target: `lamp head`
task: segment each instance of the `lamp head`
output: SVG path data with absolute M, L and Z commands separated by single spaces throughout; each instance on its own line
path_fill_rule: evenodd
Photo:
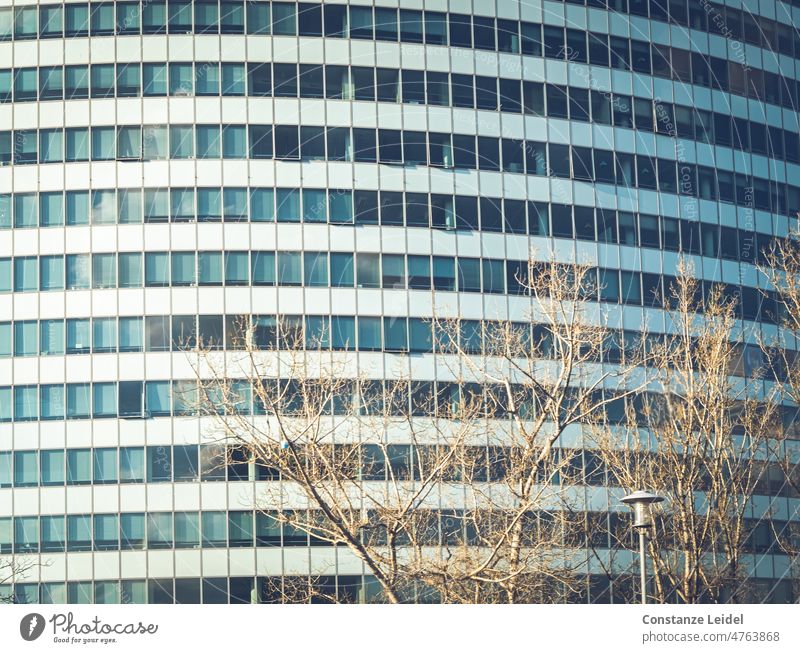
M 633 493 L 621 499 L 622 502 L 634 509 L 635 514 L 635 518 L 633 526 L 636 528 L 645 528 L 651 526 L 652 522 L 648 508 L 652 504 L 664 501 L 664 497 L 640 490 Z

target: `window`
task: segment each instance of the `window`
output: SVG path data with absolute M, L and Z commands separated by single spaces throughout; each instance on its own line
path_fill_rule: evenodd
M 516 21 L 497 19 L 497 42 L 499 52 L 516 53 L 520 53 L 519 23 Z
M 328 257 L 327 253 L 306 252 L 304 255 L 304 284 L 308 286 L 328 287 Z
M 251 255 L 251 277 L 253 285 L 275 285 L 276 281 L 276 261 L 274 252 L 262 252 L 254 251 Z
M 14 162 L 17 164 L 32 164 L 38 162 L 38 139 L 36 130 L 30 130 L 22 131 L 18 130 L 14 132 Z
M 226 222 L 241 222 L 247 219 L 247 188 L 226 188 L 222 195 L 222 211 Z
M 144 449 L 140 447 L 121 447 L 119 453 L 119 478 L 121 483 L 143 482 L 145 477 L 144 453 Z
M 35 101 L 38 95 L 38 72 L 36 68 L 17 68 L 15 71 L 14 86 L 14 98 L 15 102 Z
M 359 253 L 357 260 L 357 283 L 359 288 L 380 288 L 380 272 L 379 255 L 373 254 Z
M 28 292 L 38 290 L 38 266 L 36 257 L 16 257 L 14 260 L 14 282 L 13 286 L 15 292 Z
M 173 448 L 173 472 L 175 481 L 195 481 L 199 480 L 198 456 L 198 450 L 196 445 L 175 445 Z
M 433 286 L 435 290 L 451 291 L 455 291 L 455 259 L 448 257 L 433 256 Z
M 142 255 L 139 253 L 120 253 L 118 257 L 118 282 L 120 288 L 142 287 Z
M 196 512 L 176 512 L 174 516 L 174 526 L 175 548 L 198 548 L 200 541 L 199 537 L 200 529 L 200 515 Z
M 93 479 L 94 483 L 117 483 L 117 471 L 118 467 L 117 458 L 117 450 L 114 448 L 97 448 L 93 450 L 93 459 L 94 470 Z
M 330 267 L 331 285 L 334 287 L 354 287 L 354 258 L 353 254 L 343 253 L 330 253 Z
M 408 287 L 413 289 L 422 290 L 430 290 L 431 284 L 431 265 L 430 258 L 426 256 L 408 256 Z
M 83 99 L 89 97 L 89 70 L 88 66 L 66 66 L 64 70 L 64 94 L 66 99 Z
M 384 9 L 376 6 L 375 11 L 375 38 L 379 41 L 397 41 L 397 9 Z
M 383 328 L 384 344 L 386 351 L 390 351 L 399 352 L 408 350 L 408 333 L 407 322 L 405 318 L 385 317 L 383 322 L 384 330 Z
M 246 76 L 244 64 L 233 64 L 223 63 L 221 67 L 222 73 L 222 94 L 225 96 L 244 96 L 246 89 Z
M 14 421 L 27 421 L 36 420 L 38 416 L 39 401 L 38 400 L 38 390 L 37 386 L 14 386 Z
M 306 222 L 327 222 L 327 192 L 324 190 L 306 189 L 302 191 L 303 207 L 303 220 Z
M 51 37 L 60 37 L 63 32 L 63 10 L 60 4 L 57 5 L 40 8 L 39 23 L 39 28 L 40 36 L 44 38 Z
M 338 350 L 354 350 L 356 345 L 355 324 L 355 318 L 343 316 L 333 316 L 331 322 L 331 340 L 333 349 Z
M 194 158 L 194 138 L 193 127 L 189 126 L 170 126 L 170 157 L 176 159 Z
M 34 227 L 38 226 L 39 222 L 38 195 L 32 193 L 30 194 L 16 194 L 14 197 L 14 227 L 19 228 Z
M 38 468 L 37 453 L 34 451 L 15 451 L 13 455 L 14 457 L 14 486 L 19 487 L 34 486 L 38 484 Z
M 93 352 L 97 353 L 110 352 L 115 352 L 117 348 L 117 322 L 116 318 L 94 318 L 92 322 L 92 330 Z
M 165 252 L 153 252 L 145 254 L 145 286 L 149 287 L 158 286 L 165 286 L 169 285 L 170 272 L 169 263 L 169 254 Z
M 66 477 L 65 472 L 65 450 L 45 450 L 40 452 L 41 480 L 42 486 L 51 486 L 64 485 Z
M 40 387 L 40 418 L 43 420 L 63 420 L 65 415 L 66 401 L 66 397 L 63 385 L 44 385 Z M 63 351 L 63 343 L 61 346 Z
M 148 381 L 145 385 L 145 410 L 151 417 L 164 416 L 169 416 L 171 411 L 170 404 L 169 382 L 163 381 Z M 154 477 L 158 476 L 153 472 L 157 468 L 161 470 L 161 474 L 168 473 L 168 469 L 164 470 L 165 465 L 169 462 L 163 452 L 164 447 L 159 448 L 163 450 L 157 456 L 161 463 L 160 467 L 153 462 L 152 457 L 148 459 L 148 474 Z M 164 339 L 160 350 L 166 350 L 166 334 L 164 334 Z M 148 448 L 148 455 L 151 456 L 151 448 Z
M 71 485 L 90 484 L 92 479 L 92 462 L 90 449 L 67 449 L 67 484 Z
M 238 285 L 240 286 L 249 284 L 249 252 L 225 252 L 225 281 L 226 285 Z
M 275 97 L 288 97 L 292 98 L 297 97 L 298 92 L 297 83 L 297 64 L 283 64 L 275 63 L 273 66 L 274 92 Z
M 167 66 L 164 64 L 149 64 L 145 63 L 142 70 L 143 76 L 143 87 L 145 96 L 163 96 L 167 95 Z
M 465 258 L 463 257 L 458 259 L 459 274 L 458 281 L 458 289 L 462 292 L 481 292 L 481 280 L 480 259 Z
M 66 537 L 65 528 L 65 518 L 62 516 L 43 516 L 41 519 L 41 550 L 43 553 L 48 552 L 63 552 L 65 548 Z
M 118 516 L 113 514 L 107 515 L 94 515 L 94 548 L 96 551 L 109 550 L 115 550 L 119 548 L 119 529 Z
M 379 351 L 382 349 L 381 342 L 381 318 L 373 317 L 359 316 L 358 321 L 358 349 L 361 351 Z
M 60 129 L 53 129 L 49 130 L 40 130 L 39 135 L 39 159 L 40 163 L 57 162 L 62 162 L 64 159 L 64 132 Z
M 59 226 L 64 224 L 64 216 L 63 197 L 61 193 L 42 193 L 40 196 L 38 222 L 40 226 Z
M 115 287 L 117 282 L 116 254 L 96 254 L 92 255 L 92 288 L 111 288 Z
M 396 102 L 400 101 L 400 92 L 399 71 L 395 69 L 381 68 L 376 68 L 377 90 L 377 98 L 379 102 Z
M 225 547 L 227 544 L 227 517 L 225 512 L 219 511 L 206 511 L 202 513 L 202 543 L 203 547 Z
M 331 190 L 328 197 L 329 221 L 332 223 L 338 224 L 353 223 L 353 199 L 350 191 L 337 191 Z
M 173 517 L 172 513 L 147 513 L 147 545 L 149 549 L 167 549 L 173 547 Z
M 275 126 L 274 131 L 274 139 L 275 157 L 279 159 L 300 159 L 300 154 L 299 135 L 297 126 Z
M 39 96 L 41 100 L 54 99 L 62 100 L 64 93 L 63 67 L 42 67 L 39 72 Z
M 138 2 L 117 2 L 117 15 L 116 28 L 118 34 L 139 34 L 141 23 L 141 16 L 140 7 Z
M 272 33 L 275 35 L 281 35 L 294 36 L 297 34 L 296 3 L 280 2 L 271 2 L 272 16 Z
M 67 419 L 84 419 L 90 416 L 90 412 L 89 408 L 91 399 L 90 394 L 90 385 L 87 383 L 69 383 L 67 386 Z M 88 345 L 84 346 L 83 342 L 88 342 L 88 336 L 81 342 L 70 342 L 70 335 L 69 322 L 67 327 L 67 353 L 84 353 L 89 351 Z M 88 320 L 70 320 L 70 322 L 76 322 L 85 323 L 87 335 L 88 333 Z
M 228 546 L 233 547 L 253 547 L 253 513 L 249 511 L 230 511 L 228 514 L 228 529 L 229 533 Z
M 300 208 L 301 195 L 299 189 L 277 189 L 277 218 L 278 222 L 299 222 L 301 214 Z
M 115 68 L 113 64 L 95 64 L 91 66 L 90 76 L 91 82 L 91 97 L 96 98 L 105 98 L 114 96 L 116 79 Z
M 143 549 L 145 541 L 145 522 L 143 513 L 122 513 L 119 517 L 120 541 L 120 548 L 127 550 Z
M 496 50 L 495 37 L 495 32 L 494 19 L 486 17 L 473 16 L 473 39 L 475 48 L 485 50 Z
M 161 445 L 159 446 L 150 446 L 146 447 L 147 455 L 147 478 L 148 482 L 160 482 L 172 480 L 173 463 L 172 448 L 167 445 Z
M 168 145 L 168 131 L 166 127 L 160 126 L 152 126 L 148 125 L 143 128 L 143 157 L 147 160 L 156 160 L 167 159 L 169 154 Z
M 254 1 L 246 3 L 247 9 L 247 34 L 270 34 L 270 2 L 258 2 Z
M 15 553 L 23 553 L 38 552 L 39 546 L 39 519 L 36 517 L 14 517 L 14 549 Z
M 278 285 L 299 286 L 302 284 L 301 264 L 301 255 L 296 252 L 278 252 L 277 262 L 278 268 Z
M 247 133 L 245 128 L 241 125 L 225 125 L 222 129 L 222 156 L 227 159 L 244 159 L 247 154 Z

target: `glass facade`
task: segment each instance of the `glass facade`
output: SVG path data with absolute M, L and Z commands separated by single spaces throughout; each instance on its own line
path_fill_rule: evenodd
M 493 387 L 452 381 L 441 360 L 450 350 L 431 323 L 433 306 L 448 308 L 465 352 L 485 354 L 490 330 L 507 321 L 535 338 L 539 324 L 520 322 L 531 301 L 525 286 L 529 253 L 590 260 L 598 290 L 589 300 L 614 314 L 614 332 L 598 363 L 619 364 L 643 315 L 661 315 L 680 257 L 689 258 L 706 294 L 714 282 L 736 299 L 743 327 L 771 334 L 780 318 L 774 293 L 758 286 L 756 266 L 796 225 L 800 199 L 800 38 L 797 30 L 798 0 L 780 0 L 749 10 L 701 0 L 609 0 L 437 2 L 271 2 L 255 0 L 123 0 L 108 2 L 18 0 L 0 8 L 0 554 L 60 560 L 0 586 L 0 599 L 24 603 L 275 603 L 288 585 L 310 600 L 372 601 L 379 593 L 370 574 L 306 575 L 268 548 L 308 549 L 308 559 L 333 569 L 340 552 L 276 519 L 283 507 L 263 512 L 230 500 L 248 483 L 255 490 L 283 483 L 278 471 L 239 450 L 205 441 L 189 399 L 197 392 L 182 350 L 197 343 L 228 354 L 241 351 L 247 333 L 256 349 L 300 347 L 352 355 L 365 379 L 353 381 L 352 396 L 332 398 L 326 409 L 332 416 L 385 403 L 421 418 L 448 417 L 467 396 L 491 404 Z M 771 523 L 755 522 L 744 553 L 759 557 L 754 585 L 767 602 L 798 601 L 777 537 L 798 537 L 789 504 L 798 498 L 774 468 L 758 489 L 778 505 Z M 588 572 L 575 601 L 606 603 L 634 601 L 633 570 L 611 578 Z M 413 445 L 399 443 L 385 467 L 375 470 L 366 444 L 357 453 L 359 479 L 379 482 L 395 474 L 418 480 Z M 610 476 L 590 452 L 569 445 L 558 454 L 601 497 Z M 457 510 L 431 512 L 430 546 L 470 540 Z M 759 346 L 740 344 L 734 376 L 744 379 L 770 365 Z M 491 446 L 475 448 L 482 481 L 502 480 Z M 390 398 L 387 379 L 396 360 L 416 371 L 402 391 Z M 239 415 L 264 414 L 252 386 L 239 383 Z M 784 406 L 778 428 L 792 441 L 800 440 L 797 407 Z M 620 424 L 637 399 L 609 396 L 608 420 Z M 615 542 L 597 534 L 586 546 L 609 550 Z M 617 515 L 611 510 L 585 518 L 608 520 L 610 533 Z M 412 587 L 403 600 L 429 600 Z M 205 556 L 205 549 L 224 549 L 226 556 Z M 786 370 L 767 370 L 778 381 Z

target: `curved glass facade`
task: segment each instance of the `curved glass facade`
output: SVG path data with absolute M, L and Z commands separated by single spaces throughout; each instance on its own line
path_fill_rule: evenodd
M 260 347 L 281 347 L 281 323 L 291 323 L 307 347 L 353 352 L 361 365 L 389 377 L 395 357 L 415 358 L 409 396 L 449 397 L 453 383 L 437 378 L 436 337 L 428 320 L 436 309 L 472 328 L 464 349 L 480 354 L 482 321 L 520 321 L 529 301 L 520 282 L 531 250 L 563 261 L 588 260 L 596 267 L 599 295 L 622 339 L 644 318 L 664 332 L 664 295 L 683 256 L 708 288 L 715 281 L 740 300 L 739 318 L 753 328 L 775 331 L 775 295 L 760 291 L 756 268 L 770 244 L 789 235 L 800 207 L 800 37 L 800 8 L 787 1 L 762 2 L 758 10 L 694 0 L 444 0 L 302 3 L 247 0 L 73 2 L 16 0 L 0 10 L 0 555 L 21 554 L 52 562 L 0 588 L 17 602 L 245 603 L 275 599 L 275 579 L 308 576 L 309 560 L 338 554 L 241 500 L 260 483 L 281 483 L 276 472 L 207 443 L 177 391 L 193 374 L 178 346 L 188 334 L 220 350 L 236 351 L 243 321 L 254 326 Z M 763 491 L 774 496 L 777 517 L 748 543 L 766 601 L 797 601 L 787 562 L 772 540 L 792 528 L 793 494 L 783 485 Z M 344 602 L 369 599 L 371 579 L 351 564 L 314 579 Z M 601 576 L 587 575 L 585 602 L 621 602 L 628 593 Z M 605 485 L 598 462 L 580 451 L 595 489 Z M 241 411 L 258 415 L 259 406 L 243 383 Z M 786 434 L 799 437 L 793 409 L 784 409 Z M 745 345 L 745 365 L 755 370 L 762 351 Z

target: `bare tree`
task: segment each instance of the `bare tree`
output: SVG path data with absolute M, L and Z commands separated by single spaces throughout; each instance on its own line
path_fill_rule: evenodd
M 784 440 L 781 451 L 774 459 L 773 484 L 787 495 L 800 498 L 800 379 L 800 357 L 798 353 L 798 339 L 800 335 L 800 232 L 795 230 L 783 238 L 775 238 L 761 254 L 759 268 L 770 289 L 763 291 L 765 303 L 771 307 L 771 319 L 780 327 L 772 337 L 762 339 L 762 348 L 772 377 L 779 388 L 784 404 L 782 408 Z M 796 509 L 779 528 L 772 527 L 772 535 L 780 550 L 791 557 L 792 562 L 788 574 L 796 596 L 800 591 L 800 509 Z
M 531 303 L 530 313 L 520 322 L 501 321 L 474 323 L 452 319 L 431 319 L 438 381 L 418 380 L 404 354 L 393 355 L 394 367 L 388 374 L 359 367 L 353 351 L 331 351 L 325 331 L 312 334 L 285 320 L 279 324 L 277 339 L 263 339 L 253 323 L 244 319 L 226 354 L 199 339 L 185 347 L 196 376 L 182 399 L 189 412 L 204 415 L 208 435 L 269 472 L 282 483 L 265 483 L 255 502 L 264 515 L 287 530 L 303 532 L 358 561 L 378 585 L 380 601 L 433 600 L 447 602 L 560 602 L 575 592 L 586 561 L 574 553 L 575 514 L 583 514 L 582 498 L 574 496 L 564 510 L 565 494 L 555 481 L 567 458 L 558 455 L 562 437 L 609 403 L 633 394 L 627 373 L 639 364 L 635 357 L 609 368 L 602 361 L 611 332 L 591 308 L 598 286 L 594 267 L 531 262 L 518 281 Z M 244 409 L 251 392 L 255 415 Z
M 17 556 L 12 556 L 4 558 L 0 558 L 0 587 L 9 585 L 14 582 L 18 582 L 24 579 L 28 571 L 32 569 L 36 564 L 34 560 Z M 0 603 L 12 603 L 14 600 L 13 593 L 7 597 L 0 596 Z
M 656 527 L 649 540 L 649 554 L 654 566 L 654 586 L 649 590 L 656 602 L 739 602 L 747 599 L 744 580 L 750 573 L 745 563 L 754 518 L 770 517 L 754 513 L 753 495 L 762 493 L 766 469 L 781 441 L 776 436 L 777 405 L 775 392 L 754 373 L 749 379 L 742 378 L 741 345 L 736 299 L 725 295 L 721 286 L 713 286 L 704 299 L 700 283 L 682 265 L 675 283 L 668 291 L 667 333 L 662 337 L 646 337 L 648 389 L 626 405 L 625 417 L 616 426 L 603 419 L 596 428 L 595 443 L 614 484 L 627 490 L 648 489 L 666 495 L 667 501 L 657 515 Z M 616 536 L 628 539 L 631 532 L 625 528 Z
M 453 363 L 468 378 L 487 388 L 487 412 L 509 418 L 505 429 L 488 433 L 488 448 L 504 452 L 503 501 L 497 501 L 497 494 L 481 496 L 493 523 L 503 523 L 503 532 L 487 561 L 487 571 L 507 602 L 531 601 L 529 572 L 533 559 L 542 554 L 529 544 L 538 536 L 556 544 L 547 568 L 559 565 L 562 575 L 552 580 L 563 585 L 562 593 L 545 595 L 542 600 L 558 600 L 580 589 L 579 573 L 587 573 L 586 559 L 575 553 L 583 548 L 586 531 L 587 503 L 584 493 L 563 490 L 567 484 L 585 485 L 585 480 L 569 477 L 576 446 L 579 458 L 584 424 L 606 411 L 606 407 L 635 394 L 639 387 L 635 371 L 642 366 L 641 350 L 630 349 L 610 366 L 603 363 L 618 332 L 608 327 L 594 302 L 600 289 L 595 268 L 584 264 L 561 264 L 555 261 L 537 262 L 532 256 L 519 281 L 533 302 L 528 319 L 523 323 L 500 322 L 484 324 L 481 356 L 471 346 L 470 328 L 454 320 L 443 326 L 447 348 L 457 355 Z M 572 435 L 569 445 L 564 442 L 565 432 Z

